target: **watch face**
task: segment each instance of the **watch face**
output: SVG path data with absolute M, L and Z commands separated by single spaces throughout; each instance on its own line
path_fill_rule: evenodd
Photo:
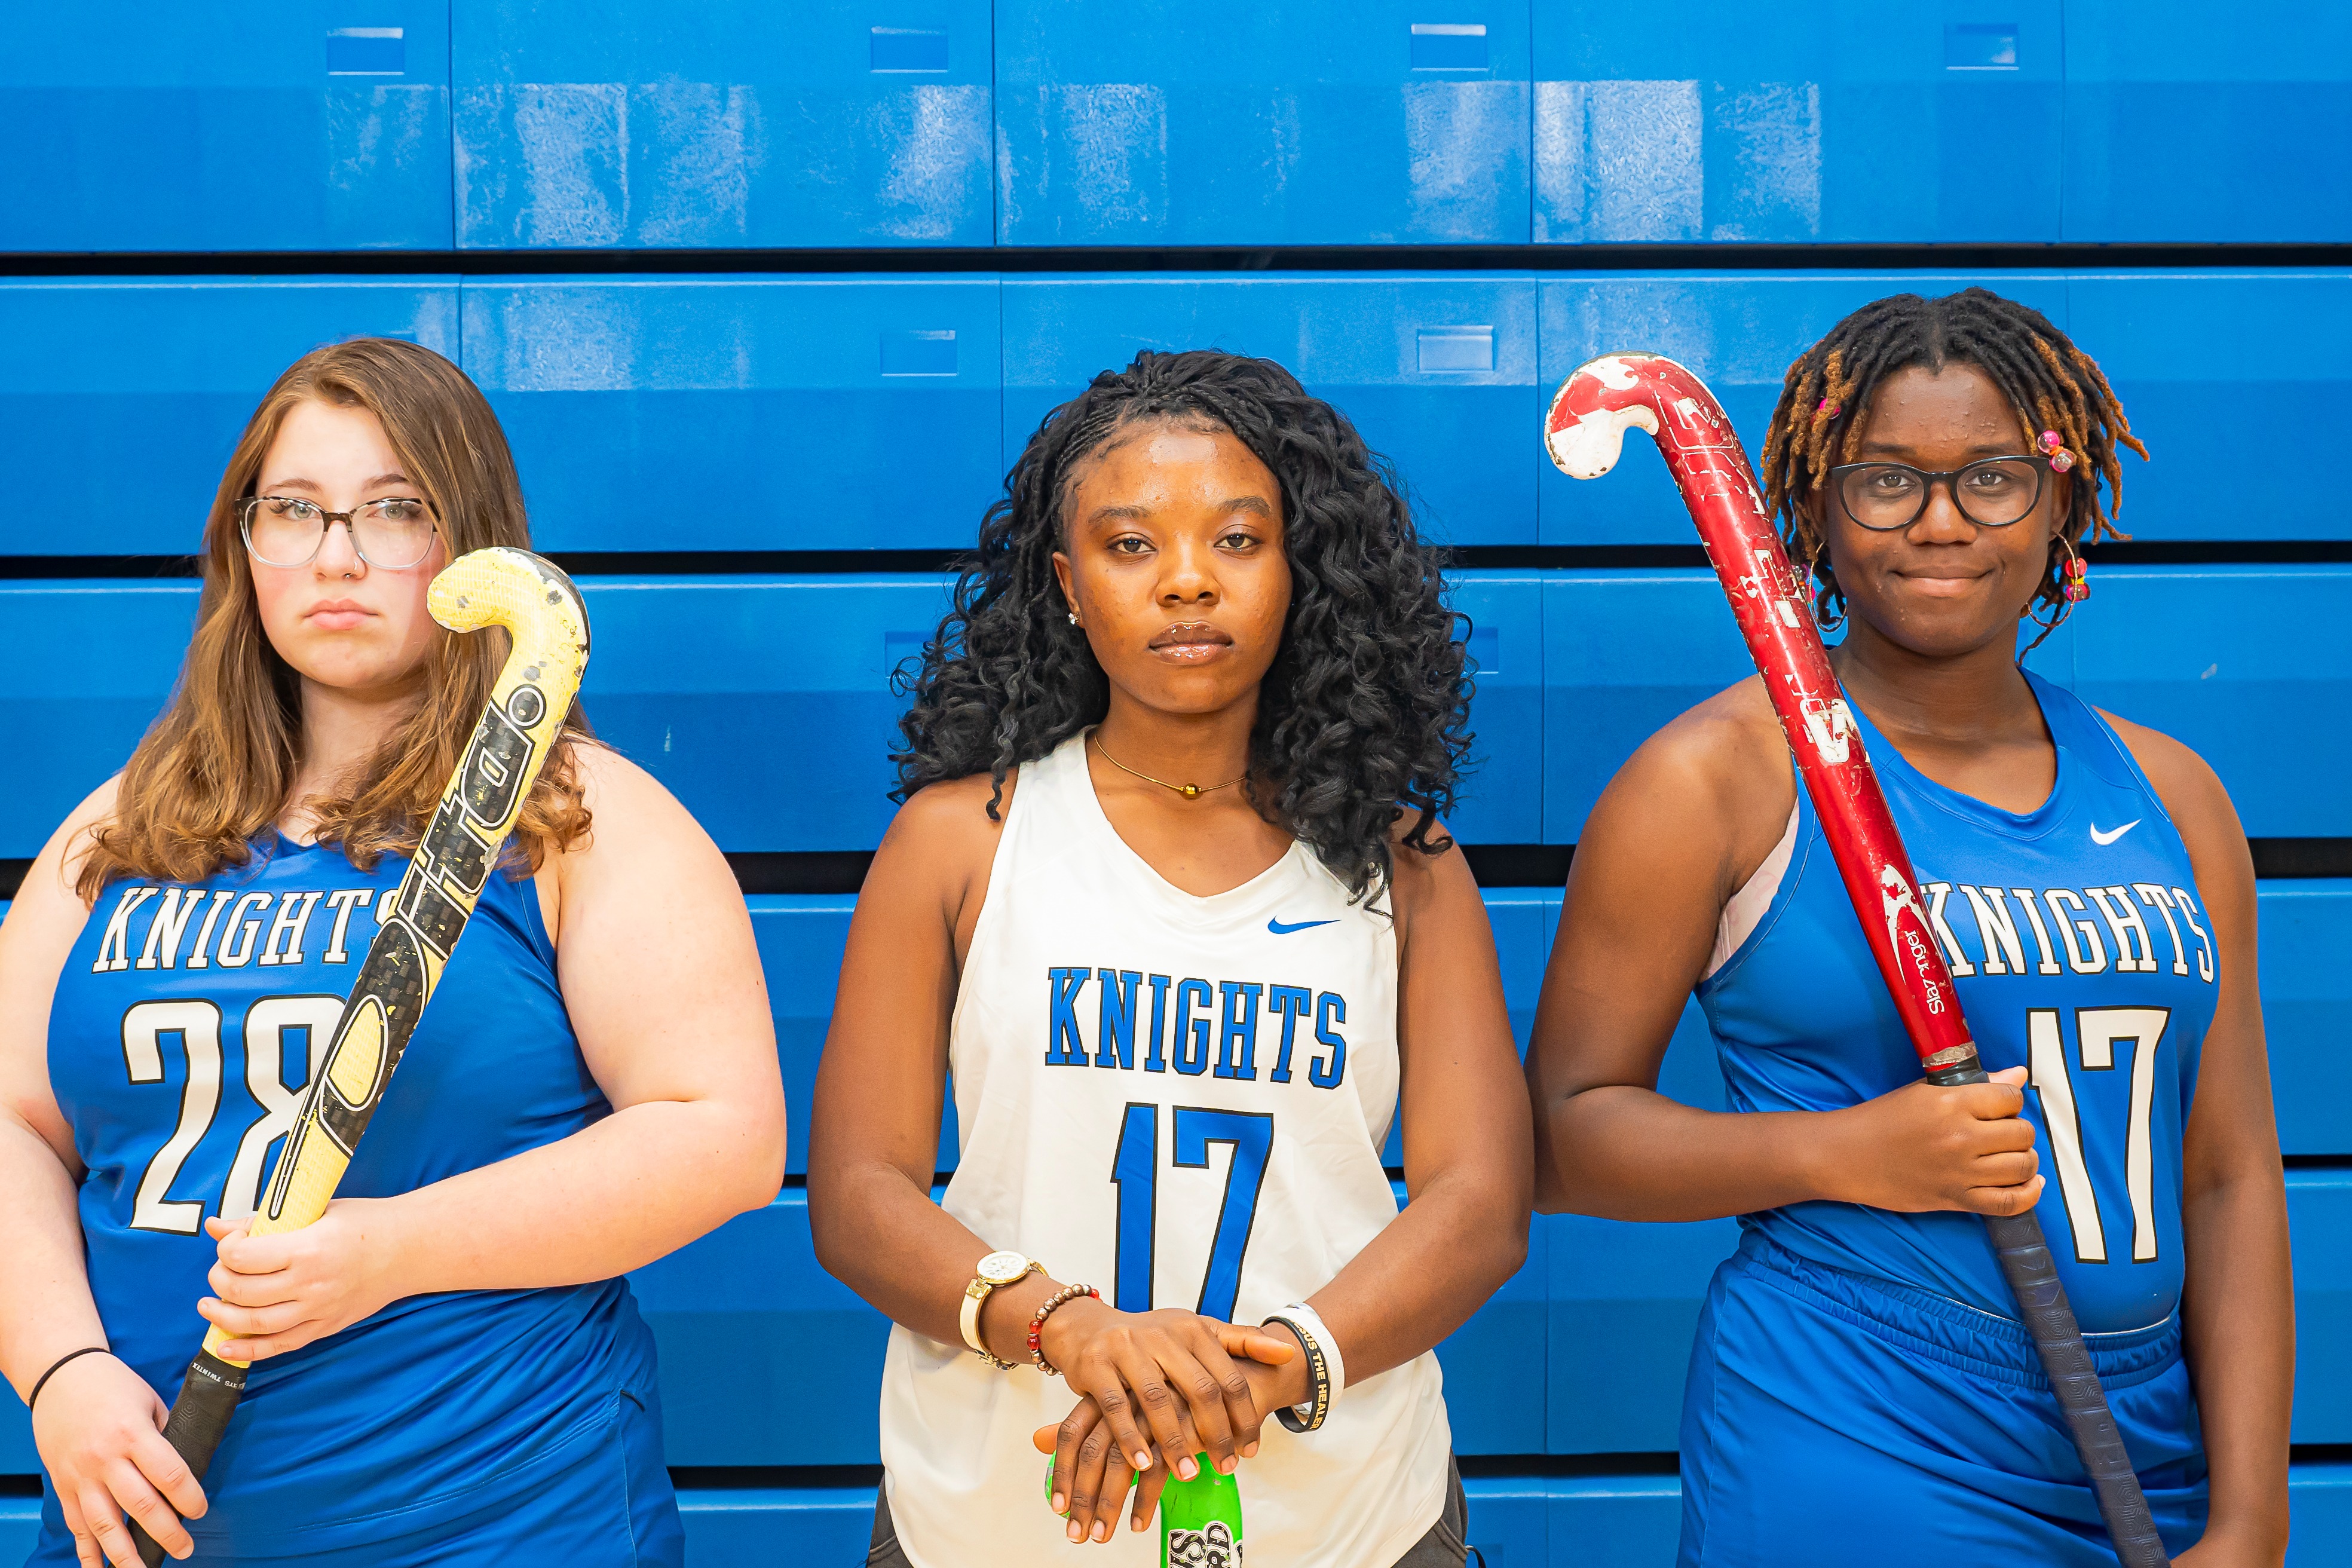
M 977 1271 L 980 1277 L 993 1285 L 1008 1285 L 1020 1279 L 1031 1268 L 1031 1259 L 1015 1251 L 1003 1250 L 988 1255 L 980 1261 Z

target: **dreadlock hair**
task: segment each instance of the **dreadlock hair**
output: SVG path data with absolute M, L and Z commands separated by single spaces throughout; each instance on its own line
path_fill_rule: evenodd
M 1071 625 L 1051 558 L 1066 542 L 1066 501 L 1081 467 L 1143 424 L 1164 422 L 1233 434 L 1278 480 L 1292 594 L 1279 649 L 1262 684 L 1243 792 L 1256 810 L 1306 844 L 1360 901 L 1384 888 L 1393 869 L 1391 828 L 1407 810 L 1419 814 L 1402 841 L 1426 856 L 1444 852 L 1453 840 L 1429 834 L 1440 813 L 1451 810 L 1469 743 L 1464 618 L 1445 607 L 1438 552 L 1421 541 L 1388 464 L 1370 452 L 1351 423 L 1275 362 L 1212 351 L 1143 353 L 1047 415 L 1006 478 L 1006 494 L 985 513 L 976 552 L 961 561 L 951 609 L 923 651 L 919 674 L 896 673 L 893 688 L 913 699 L 900 723 L 897 801 L 931 784 L 988 772 L 995 787 L 987 808 L 995 819 L 1008 773 L 1106 716 L 1110 688 L 1081 627 Z
M 2069 543 L 2079 546 L 2103 536 L 2128 540 L 2114 524 L 2120 500 L 2119 447 L 2128 447 L 2145 460 L 2149 454 L 2132 432 L 2109 382 L 2094 361 L 2039 310 L 1973 286 L 1939 299 L 1904 294 L 1879 300 L 1849 314 L 1790 365 L 1764 448 L 1763 463 L 1767 511 L 1779 516 L 1792 561 L 1810 561 L 1818 585 L 1814 614 L 1826 629 L 1843 622 L 1844 597 L 1827 558 L 1823 532 L 1803 503 L 1826 487 L 1832 467 L 1853 459 L 1871 398 L 1885 379 L 1911 365 L 1971 364 L 1983 372 L 2009 401 L 2029 441 L 2042 430 L 2055 431 L 2074 463 L 2069 513 L 2058 521 L 2042 578 L 2021 615 L 2047 605 L 2044 637 L 2067 610 L 2060 576 Z M 2102 482 L 2108 496 L 2104 514 L 2098 500 Z

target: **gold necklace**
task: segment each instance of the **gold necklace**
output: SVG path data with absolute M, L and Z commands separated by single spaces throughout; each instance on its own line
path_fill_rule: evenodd
M 1172 784 L 1142 773 L 1118 762 L 1103 745 L 1097 731 L 1092 737 L 1096 750 L 1115 768 L 1144 781 L 1169 789 L 1188 800 L 1197 799 L 1202 793 L 1230 787 L 1242 782 L 1246 773 L 1223 783 L 1205 786 L 1193 784 Z

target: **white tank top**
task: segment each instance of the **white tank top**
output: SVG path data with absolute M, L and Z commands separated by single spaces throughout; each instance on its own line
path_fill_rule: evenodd
M 1248 1324 L 1326 1286 L 1399 1212 L 1379 1154 L 1398 1100 L 1397 942 L 1388 921 L 1358 904 L 1303 844 L 1243 886 L 1206 898 L 1170 885 L 1117 835 L 1094 794 L 1081 734 L 1020 771 L 955 1004 L 950 1045 L 961 1152 L 942 1205 L 991 1247 L 1013 1247 L 1123 1309 L 1182 1308 Z M 888 1505 L 901 1543 L 915 1568 L 1027 1568 L 1043 1561 L 1136 1568 L 1158 1563 L 1158 1532 L 1116 1528 L 1110 1543 L 1072 1545 L 1045 1505 L 1034 1428 L 1064 1419 L 1074 1402 L 1066 1384 L 1025 1364 L 1009 1373 L 899 1326 L 891 1334 L 881 1397 L 880 1443 Z M 1437 1359 L 1429 1353 L 1348 1386 L 1322 1430 L 1301 1436 L 1266 1419 L 1259 1453 L 1238 1470 L 1249 1562 L 1288 1568 L 1388 1568 L 1437 1521 L 1444 1503 L 1451 1438 Z

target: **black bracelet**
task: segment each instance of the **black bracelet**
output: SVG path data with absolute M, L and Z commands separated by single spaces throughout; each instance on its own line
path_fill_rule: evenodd
M 47 1383 L 62 1368 L 76 1358 L 93 1353 L 111 1353 L 108 1346 L 90 1346 L 69 1352 L 54 1362 L 35 1384 L 26 1401 L 28 1415 Z
M 1293 1406 L 1280 1407 L 1276 1414 L 1283 1426 L 1294 1433 L 1308 1433 L 1321 1428 L 1328 1417 L 1331 1404 L 1331 1386 L 1328 1363 L 1317 1337 L 1295 1320 L 1276 1312 L 1265 1321 L 1269 1323 L 1279 1322 L 1292 1331 L 1302 1346 L 1312 1384 L 1311 1397 L 1306 1403 L 1311 1413 L 1303 1420 Z

